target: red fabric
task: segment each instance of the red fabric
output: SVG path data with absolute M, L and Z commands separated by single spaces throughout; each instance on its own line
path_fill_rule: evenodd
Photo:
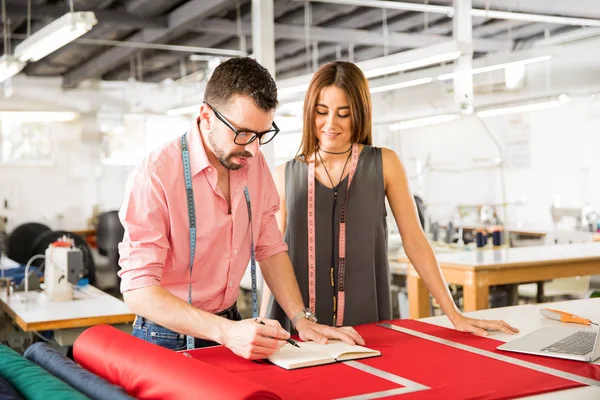
M 506 399 L 583 386 L 575 382 L 464 351 L 389 329 L 371 324 L 355 327 L 365 340 L 368 347 L 382 351 L 382 356 L 358 361 L 431 388 L 427 390 L 387 397 L 411 400 L 422 400 L 435 398 L 452 399 Z M 195 350 L 189 353 L 194 357 L 248 379 L 269 388 L 285 399 L 326 399 L 370 393 L 402 387 L 342 364 L 336 364 L 290 371 L 268 364 L 259 364 L 241 359 L 222 347 Z M 412 320 L 402 320 L 391 323 L 407 328 L 486 350 L 493 351 L 501 342 L 464 333 Z M 600 367 L 585 363 L 542 357 L 515 354 L 518 358 L 596 379 Z M 497 353 L 509 356 L 514 355 L 506 352 Z
M 574 382 L 444 345 L 393 330 L 371 325 L 357 328 L 366 341 L 367 346 L 380 350 L 385 357 L 361 360 L 366 364 L 430 387 L 430 390 L 402 395 L 404 400 L 439 398 L 450 399 L 508 399 L 583 386 Z M 459 337 L 467 346 L 491 340 L 412 320 L 392 321 L 396 325 L 459 342 Z M 494 341 L 493 349 L 501 342 Z
M 281 399 L 271 391 L 265 389 L 258 384 L 208 364 L 136 338 L 107 325 L 100 325 L 85 330 L 75 341 L 73 351 L 75 360 L 85 368 L 115 384 L 123 387 L 130 395 L 140 399 L 181 400 L 202 399 L 243 399 L 247 400 L 262 399 Z
M 190 351 L 192 358 L 147 343 L 105 325 L 87 329 L 77 340 L 74 347 L 75 360 L 86 368 L 116 384 L 123 386 L 131 395 L 143 399 L 272 399 L 276 398 L 317 400 L 353 396 L 400 388 L 400 385 L 340 363 L 289 371 L 267 363 L 257 363 L 239 358 L 223 346 Z M 578 383 L 465 351 L 400 332 L 370 324 L 356 328 L 366 341 L 367 346 L 382 351 L 382 356 L 357 361 L 429 387 L 431 389 L 394 396 L 403 400 L 448 399 L 508 399 L 583 386 Z M 594 379 L 600 379 L 600 366 L 587 363 L 497 351 L 496 347 L 502 342 L 412 320 L 391 321 L 396 325 L 492 352 L 561 370 Z
M 340 398 L 400 388 L 400 385 L 340 363 L 331 364 L 293 370 L 289 371 L 266 362 L 258 363 L 240 358 L 223 346 L 187 351 L 191 356 L 204 362 L 223 369 L 268 388 L 286 400 L 307 399 L 311 400 Z
M 591 379 L 600 380 L 600 365 L 585 362 L 569 360 L 510 352 L 497 350 L 496 347 L 505 343 L 504 342 L 489 338 L 481 337 L 434 325 L 413 320 L 403 320 L 401 321 L 391 321 L 393 324 L 418 331 L 449 340 L 506 356 L 571 373 Z

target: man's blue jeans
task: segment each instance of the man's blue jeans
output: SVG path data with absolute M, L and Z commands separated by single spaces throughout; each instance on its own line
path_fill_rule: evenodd
M 141 316 L 137 316 L 133 325 L 133 336 L 169 349 L 177 351 L 186 349 L 186 338 L 184 334 L 178 333 L 168 329 L 160 325 L 154 323 Z M 235 303 L 233 306 L 217 314 L 218 315 L 233 321 L 238 321 L 242 319 Z M 195 348 L 199 348 L 219 345 L 216 342 L 203 339 L 195 338 Z

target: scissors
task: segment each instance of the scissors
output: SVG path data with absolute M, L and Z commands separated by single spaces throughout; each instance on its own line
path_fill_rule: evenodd
M 562 311 L 551 309 L 540 309 L 540 313 L 546 317 L 555 320 L 567 323 L 574 323 L 586 325 L 594 325 L 598 326 L 598 324 L 588 319 L 581 317 Z

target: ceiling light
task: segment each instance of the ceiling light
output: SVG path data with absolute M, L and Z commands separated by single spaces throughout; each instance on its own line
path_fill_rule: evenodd
M 73 112 L 42 111 L 2 111 L 0 114 L 0 120 L 15 120 L 23 122 L 66 122 L 71 121 L 77 118 L 80 114 Z
M 519 65 L 526 65 L 546 61 L 552 59 L 552 56 L 548 55 L 543 56 L 521 60 L 516 61 L 497 64 L 475 68 L 474 68 L 469 71 L 473 74 L 477 74 L 499 70 Z M 438 80 L 446 80 L 454 78 L 455 73 L 448 73 L 446 74 L 442 74 L 437 77 Z
M 201 106 L 201 104 L 197 104 L 195 105 L 178 108 L 168 110 L 166 113 L 168 116 L 183 115 L 192 115 L 199 112 L 199 110 Z
M 393 90 L 410 87 L 416 86 L 433 82 L 433 78 L 422 78 L 418 79 L 390 84 L 372 88 L 370 90 L 371 93 L 378 93 Z
M 546 109 L 557 107 L 569 101 L 569 97 L 564 94 L 556 98 L 552 98 L 540 101 L 524 103 L 522 104 L 513 104 L 502 106 L 497 106 L 481 109 L 476 113 L 478 117 L 484 118 L 487 117 L 498 116 L 531 111 Z
M 391 56 L 386 56 L 362 62 L 357 64 L 363 71 L 366 78 L 371 78 L 383 75 L 421 68 L 426 66 L 440 64 L 446 62 L 452 61 L 460 57 L 462 51 L 458 50 L 448 51 L 432 55 L 404 61 L 402 59 L 414 57 L 414 55 L 407 55 L 404 53 L 418 53 L 421 49 L 398 53 Z M 430 51 L 438 45 L 433 46 L 429 46 Z
M 290 95 L 305 92 L 308 88 L 309 84 L 300 84 L 302 85 L 293 86 L 279 89 L 278 92 L 279 95 Z
M 445 122 L 449 122 L 460 118 L 460 114 L 454 113 L 452 114 L 445 114 L 433 116 L 418 118 L 394 123 L 389 126 L 390 131 L 396 131 L 405 129 L 409 129 L 419 127 Z
M 3 82 L 7 80 L 16 75 L 24 68 L 25 64 L 19 61 L 12 56 L 6 54 L 0 57 L 0 82 Z
M 469 54 L 472 50 L 471 46 L 460 44 L 456 40 L 452 40 L 447 42 L 406 51 L 391 55 L 377 58 L 356 63 L 356 64 L 363 72 L 366 78 L 372 78 L 383 75 L 396 73 L 439 64 L 457 59 L 462 54 Z M 278 91 L 279 95 L 286 96 L 295 95 L 306 91 L 312 78 L 313 74 L 308 74 L 278 82 Z
M 15 47 L 15 56 L 21 61 L 37 61 L 73 41 L 79 37 L 90 31 L 97 22 L 94 12 L 70 12 L 55 20 L 30 36 Z

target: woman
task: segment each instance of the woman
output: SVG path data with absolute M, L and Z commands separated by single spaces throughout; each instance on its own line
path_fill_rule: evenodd
M 401 235 L 406 253 L 430 291 L 457 330 L 483 335 L 490 329 L 513 333 L 519 331 L 502 321 L 479 320 L 463 316 L 454 304 L 431 247 L 421 227 L 403 166 L 395 152 L 389 149 L 372 147 L 372 127 L 371 100 L 367 81 L 359 68 L 352 63 L 337 61 L 322 66 L 315 74 L 308 88 L 304 105 L 304 130 L 298 156 L 276 170 L 275 178 L 280 198 L 280 210 L 277 216 L 279 226 L 284 235 L 304 300 L 315 313 L 320 323 L 336 326 L 350 326 L 391 319 L 390 278 L 388 260 L 385 197 L 387 197 Z M 263 315 L 279 320 L 284 328 L 290 330 L 292 325 L 266 288 L 263 294 Z

